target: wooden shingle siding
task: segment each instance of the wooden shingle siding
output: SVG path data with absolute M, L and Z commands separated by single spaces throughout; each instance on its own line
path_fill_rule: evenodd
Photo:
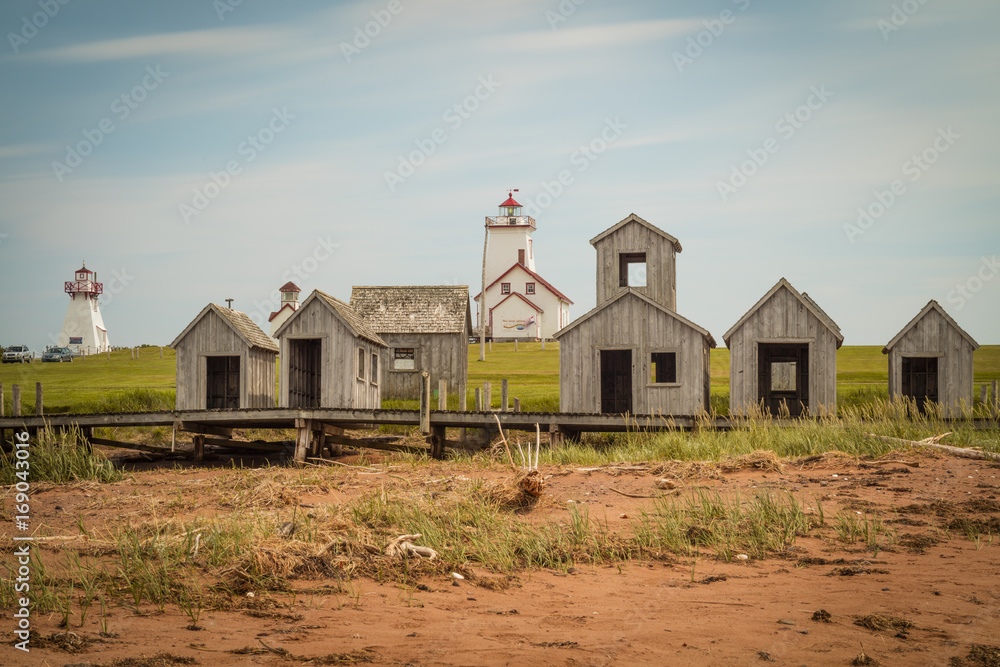
M 931 300 L 882 351 L 888 355 L 889 389 L 890 398 L 901 394 L 902 357 L 934 357 L 938 359 L 937 377 L 938 401 L 947 416 L 961 416 L 964 409 L 971 409 L 973 402 L 973 352 L 980 346 L 943 309 L 936 301 Z
M 176 350 L 176 410 L 206 409 L 207 403 L 207 356 L 236 356 L 240 358 L 240 392 L 239 408 L 275 408 L 275 359 L 278 349 L 277 344 L 263 333 L 244 313 L 209 304 L 170 345 Z
M 838 327 L 808 296 L 798 293 L 783 277 L 724 337 L 730 350 L 730 414 L 745 414 L 747 410 L 759 402 L 758 378 L 759 374 L 758 348 L 761 343 L 808 343 L 809 411 L 812 415 L 836 413 L 836 352 L 843 340 Z

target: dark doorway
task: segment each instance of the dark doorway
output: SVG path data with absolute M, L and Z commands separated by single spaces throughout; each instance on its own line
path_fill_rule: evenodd
M 904 397 L 915 400 L 918 409 L 923 413 L 927 402 L 938 402 L 938 359 L 934 357 L 901 357 L 901 392 Z
M 632 412 L 632 350 L 600 350 L 601 401 L 601 412 L 615 414 L 628 413 Z
M 789 344 L 759 343 L 758 348 L 758 398 L 764 409 L 773 415 L 780 415 L 782 404 L 786 405 L 790 417 L 797 417 L 806 412 L 809 402 L 808 388 L 809 384 L 808 369 L 808 344 Z
M 207 379 L 206 404 L 206 409 L 238 409 L 240 405 L 240 356 L 208 356 L 206 360 Z
M 289 345 L 288 388 L 289 386 L 288 407 L 297 408 L 320 407 L 322 370 L 322 345 L 321 339 L 289 339 Z

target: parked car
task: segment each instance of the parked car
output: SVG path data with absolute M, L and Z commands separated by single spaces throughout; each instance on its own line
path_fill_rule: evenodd
M 5 349 L 2 356 L 2 363 L 20 363 L 31 362 L 31 353 L 29 349 L 26 345 L 14 345 Z
M 73 352 L 69 348 L 61 347 L 55 347 L 45 351 L 42 356 L 42 362 L 73 362 Z

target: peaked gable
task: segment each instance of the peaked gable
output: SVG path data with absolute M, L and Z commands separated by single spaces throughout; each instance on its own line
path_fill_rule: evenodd
M 741 327 L 780 290 L 784 288 L 790 292 L 796 300 L 800 303 L 824 325 L 834 336 L 837 341 L 838 348 L 842 345 L 844 338 L 839 327 L 808 295 L 798 292 L 783 276 L 771 289 L 724 334 L 723 338 L 727 346 L 733 334 Z
M 254 347 L 275 352 L 279 351 L 277 343 L 263 332 L 252 320 L 249 316 L 244 313 L 210 303 L 203 309 L 181 333 L 175 339 L 169 346 L 175 349 L 182 339 L 188 335 L 193 328 L 207 316 L 209 312 L 213 312 L 236 333 L 248 347 Z
M 916 324 L 929 314 L 932 310 L 935 311 L 969 343 L 974 351 L 981 346 L 955 322 L 940 305 L 937 301 L 932 299 L 924 307 L 882 350 L 882 354 L 887 354 L 898 344 L 900 340 L 916 326 Z
M 297 310 L 281 324 L 275 332 L 275 337 L 280 337 L 286 328 L 315 302 L 328 309 L 343 323 L 354 336 L 367 340 L 381 347 L 388 347 L 384 340 L 382 340 L 361 315 L 356 312 L 350 305 L 317 289 L 316 288 Z
M 631 214 L 610 228 L 601 233 L 590 240 L 590 245 L 595 245 L 609 236 L 615 233 L 622 228 L 629 224 L 638 224 L 661 236 L 672 244 L 678 253 L 682 251 L 681 243 L 674 237 L 648 222 L 632 212 Z
M 671 310 L 654 301 L 645 295 L 631 288 L 625 288 L 621 293 L 612 299 L 596 307 L 581 317 L 577 319 L 553 335 L 557 339 L 619 301 L 629 297 L 638 299 L 662 313 L 674 319 L 684 325 L 694 330 L 708 340 L 710 348 L 716 348 L 716 343 L 709 331 L 690 321 Z
M 573 304 L 573 301 L 549 283 L 539 275 L 520 263 L 516 263 L 486 287 L 487 290 L 499 283 L 507 276 L 516 269 L 520 269 L 540 284 L 560 300 L 569 304 Z M 478 300 L 482 293 L 475 295 L 474 300 Z

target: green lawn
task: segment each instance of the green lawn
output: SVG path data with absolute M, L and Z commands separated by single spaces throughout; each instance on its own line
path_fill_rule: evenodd
M 11 414 L 13 384 L 20 384 L 22 391 L 22 412 L 34 413 L 35 382 L 43 382 L 45 410 L 49 413 L 63 412 L 118 411 L 172 408 L 175 385 L 175 354 L 171 348 L 162 348 L 150 347 L 140 349 L 138 361 L 131 360 L 129 351 L 112 352 L 110 362 L 105 355 L 92 356 L 69 363 L 3 364 L 0 368 L 0 381 L 4 389 L 5 414 Z M 558 343 L 547 343 L 544 352 L 538 342 L 519 344 L 517 353 L 512 343 L 494 343 L 484 362 L 479 362 L 479 345 L 469 345 L 469 372 L 468 407 L 473 408 L 473 389 L 488 380 L 493 384 L 493 406 L 499 405 L 501 379 L 508 379 L 511 398 L 518 397 L 524 411 L 558 411 L 559 351 Z M 838 402 L 843 405 L 887 396 L 887 361 L 879 346 L 845 346 L 838 351 Z M 723 414 L 728 403 L 729 349 L 721 348 L 711 351 L 712 405 Z M 1000 379 L 1000 344 L 981 347 L 974 355 L 976 396 L 979 384 Z M 416 407 L 416 401 L 387 401 L 384 407 Z M 456 409 L 459 401 L 450 387 L 449 408 Z

